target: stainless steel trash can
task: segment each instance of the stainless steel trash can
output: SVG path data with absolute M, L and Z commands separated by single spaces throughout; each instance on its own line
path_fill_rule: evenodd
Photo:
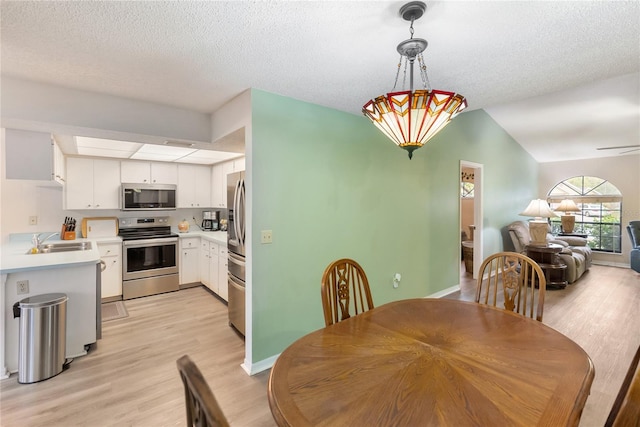
M 18 382 L 23 384 L 36 382 L 48 379 L 62 372 L 65 361 L 66 335 L 66 316 L 67 296 L 62 293 L 49 293 L 25 298 L 19 302 L 19 343 Z

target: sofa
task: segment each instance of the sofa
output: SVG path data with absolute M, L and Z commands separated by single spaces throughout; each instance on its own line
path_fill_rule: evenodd
M 592 262 L 592 250 L 587 244 L 587 238 L 568 236 L 554 236 L 548 232 L 547 237 L 547 242 L 559 245 L 563 247 L 559 255 L 563 263 L 567 266 L 566 273 L 566 278 L 568 283 L 573 283 L 579 279 L 591 266 Z M 526 246 L 530 244 L 529 224 L 525 221 L 515 221 L 507 227 L 511 239 L 517 252 L 526 254 Z
M 630 267 L 635 271 L 640 273 L 640 221 L 630 221 L 628 227 L 627 225 L 627 230 L 631 240 L 632 248 L 630 252 Z

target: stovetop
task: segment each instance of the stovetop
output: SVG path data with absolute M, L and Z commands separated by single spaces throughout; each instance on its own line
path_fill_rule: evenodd
M 178 235 L 171 232 L 170 221 L 170 217 L 137 217 L 133 218 L 119 218 L 119 231 L 118 235 L 125 240 L 174 237 L 178 237 Z

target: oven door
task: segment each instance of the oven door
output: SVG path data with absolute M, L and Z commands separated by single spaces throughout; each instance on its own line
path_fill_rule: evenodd
M 129 280 L 178 273 L 178 266 L 177 262 L 178 254 L 178 239 L 174 237 L 168 238 L 157 238 L 138 240 L 127 240 L 123 242 L 123 280 Z

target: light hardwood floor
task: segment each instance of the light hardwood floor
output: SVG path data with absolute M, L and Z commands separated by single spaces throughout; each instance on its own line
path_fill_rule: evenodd
M 103 338 L 89 356 L 77 358 L 69 370 L 51 379 L 35 384 L 17 384 L 16 375 L 0 382 L 0 425 L 7 427 L 20 426 L 185 426 L 183 392 L 175 363 L 181 355 L 188 353 L 200 368 L 212 388 L 231 424 L 235 426 L 275 426 L 268 405 L 266 394 L 268 371 L 252 377 L 247 376 L 240 366 L 244 356 L 244 342 L 228 325 L 225 305 L 200 286 L 173 293 L 125 301 L 130 317 L 104 323 Z M 581 421 L 580 427 L 598 427 L 603 425 L 635 350 L 640 344 L 640 275 L 628 269 L 595 266 L 577 282 L 564 290 L 547 292 L 544 314 L 544 323 L 565 334 L 582 346 L 594 362 L 596 374 Z M 475 282 L 464 273 L 460 291 L 447 297 L 472 301 Z
M 640 343 L 640 274 L 629 269 L 594 265 L 580 279 L 563 290 L 546 290 L 543 323 L 568 336 L 583 348 L 591 358 L 595 367 L 595 377 L 580 422 L 580 427 L 599 427 L 603 426 L 627 370 Z M 474 301 L 476 283 L 470 276 L 464 273 L 464 267 L 461 271 L 461 290 L 446 297 L 449 298 Z

